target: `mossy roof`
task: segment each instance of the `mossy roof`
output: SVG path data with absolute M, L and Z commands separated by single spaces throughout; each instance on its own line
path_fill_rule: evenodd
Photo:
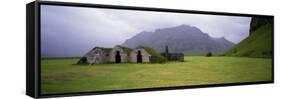
M 162 55 L 152 48 L 145 46 L 139 46 L 135 48 L 138 48 L 136 49 L 141 48 L 147 51 L 150 55 L 162 58 L 164 58 Z M 119 45 L 116 46 L 120 48 L 128 54 L 130 54 L 131 51 L 132 53 L 133 49 Z M 96 47 L 93 49 L 97 48 L 101 49 L 108 53 L 114 48 L 108 48 L 100 47 Z
M 128 54 L 130 54 L 131 51 L 132 53 L 133 49 L 119 45 L 116 46 L 120 48 Z
M 109 53 L 112 49 L 113 48 L 108 48 L 100 47 L 96 47 L 93 49 L 97 48 L 101 49 L 107 53 Z
M 139 46 L 135 48 L 138 48 L 136 49 L 141 48 L 147 51 L 150 55 L 158 57 L 164 58 L 162 55 L 152 48 L 145 46 Z

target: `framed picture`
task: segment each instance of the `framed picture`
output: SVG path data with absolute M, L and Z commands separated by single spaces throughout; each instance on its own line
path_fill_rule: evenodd
M 32 97 L 41 98 L 63 96 L 85 95 L 115 93 L 164 90 L 224 86 L 259 84 L 274 83 L 274 17 L 271 15 L 263 15 L 217 12 L 213 12 L 155 8 L 151 8 L 92 4 L 46 1 L 35 1 L 27 4 L 26 30 L 27 34 L 27 86 L 26 94 Z

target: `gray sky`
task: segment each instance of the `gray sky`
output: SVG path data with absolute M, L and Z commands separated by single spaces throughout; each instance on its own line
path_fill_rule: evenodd
M 224 37 L 228 40 L 237 43 L 247 37 L 249 33 L 249 26 L 251 17 L 224 16 L 195 14 L 173 13 L 161 12 L 143 11 L 123 10 L 109 9 L 93 8 L 75 7 L 59 6 L 41 5 L 41 37 L 42 57 L 58 57 L 81 56 L 87 52 L 87 51 L 96 46 L 107 47 L 112 47 L 118 44 L 122 44 L 125 40 L 130 38 L 140 32 L 145 31 L 153 31 L 156 29 L 161 28 L 172 27 L 184 24 L 195 26 L 203 31 L 213 37 Z

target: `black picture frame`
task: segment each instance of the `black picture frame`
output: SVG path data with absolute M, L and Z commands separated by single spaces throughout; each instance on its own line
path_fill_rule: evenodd
M 172 9 L 156 8 L 138 7 L 128 6 L 106 5 L 97 4 L 79 3 L 64 2 L 44 1 L 35 1 L 30 3 L 26 4 L 26 56 L 26 94 L 34 98 L 38 98 L 61 97 L 69 96 L 92 95 L 101 94 L 124 93 L 134 92 L 153 91 L 167 90 L 182 89 L 201 88 L 210 87 L 214 87 L 231 86 L 242 85 L 263 84 L 274 83 L 274 23 L 272 28 L 273 32 L 272 47 L 273 51 L 272 52 L 272 80 L 270 81 L 251 82 L 237 83 L 212 84 L 208 85 L 198 85 L 186 86 L 174 87 L 152 88 L 137 89 L 123 90 L 105 91 L 85 92 L 70 93 L 58 94 L 54 94 L 42 95 L 40 91 L 41 90 L 40 86 L 41 82 L 40 67 L 40 56 L 41 58 L 40 51 L 41 51 L 40 44 L 41 44 L 40 39 L 40 5 L 48 5 L 71 6 L 81 7 L 96 8 L 101 8 L 130 10 L 149 11 L 163 12 L 184 13 L 203 14 L 214 15 L 237 16 L 261 17 L 272 18 L 274 22 L 274 16 L 272 15 L 245 14 L 239 13 L 216 12 L 202 11 L 184 10 Z

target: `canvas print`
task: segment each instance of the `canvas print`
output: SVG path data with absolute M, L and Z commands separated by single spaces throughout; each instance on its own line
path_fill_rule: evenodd
M 204 14 L 180 13 L 115 9 L 49 5 L 41 5 L 40 15 L 41 41 L 41 60 L 40 89 L 42 95 L 84 92 L 91 92 L 134 89 L 170 87 L 221 84 L 251 82 L 268 81 L 272 81 L 273 41 L 273 21 L 272 17 L 261 17 L 218 15 Z

